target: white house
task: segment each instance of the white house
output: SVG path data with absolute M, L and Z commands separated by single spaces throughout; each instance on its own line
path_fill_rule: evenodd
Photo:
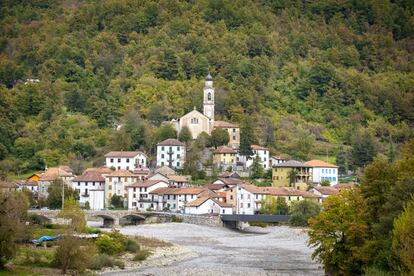
M 111 151 L 105 155 L 106 163 L 106 167 L 111 168 L 115 168 L 115 170 L 127 170 L 132 171 L 138 168 L 147 168 L 147 156 L 145 153 L 138 151 Z
M 222 202 L 219 201 L 206 196 L 202 196 L 193 201 L 189 202 L 184 205 L 184 213 L 187 214 L 197 215 L 210 214 L 232 214 L 232 206 L 229 204 Z
M 269 166 L 272 167 L 275 165 L 283 163 L 287 161 L 286 159 L 280 156 L 270 156 L 269 161 Z
M 89 190 L 90 197 L 89 198 L 89 203 L 90 209 L 95 210 L 100 210 L 104 209 L 105 205 L 105 190 L 103 189 L 93 189 Z
M 334 187 L 328 186 L 317 186 L 312 188 L 308 191 L 321 198 L 321 202 L 322 201 L 329 197 L 329 196 L 334 194 L 340 191 L 340 190 Z
M 184 204 L 185 204 L 196 199 L 208 190 L 204 188 L 166 188 L 164 189 L 158 189 L 150 192 L 151 196 L 154 195 L 154 201 L 158 201 L 160 205 L 158 206 L 158 210 L 163 210 L 165 209 L 174 212 L 184 212 Z
M 319 160 L 310 160 L 312 161 L 305 162 L 305 165 L 312 167 L 312 182 L 315 183 L 320 183 L 325 180 L 330 182 L 331 187 L 332 186 L 338 184 L 338 166 Z
M 248 184 L 241 184 L 233 188 L 235 198 L 234 205 L 236 214 L 253 214 L 257 213 L 260 209 L 260 203 L 264 198 L 266 193 L 265 193 L 263 188 L 254 185 Z
M 157 144 L 157 167 L 167 166 L 171 168 L 175 168 L 182 169 L 185 161 L 186 151 L 185 144 L 181 142 L 176 139 L 167 139 Z
M 39 190 L 39 186 L 37 182 L 33 181 L 25 180 L 19 180 L 15 182 L 18 184 L 18 190 L 21 191 L 25 189 L 29 190 L 30 191 L 35 194 L 37 194 Z
M 161 180 L 147 180 L 143 181 L 138 181 L 132 185 L 128 186 L 128 208 L 137 210 L 142 211 L 146 211 L 147 209 L 158 210 L 158 201 L 153 199 L 155 198 L 150 195 L 150 191 L 151 192 L 160 188 L 164 188 L 168 187 L 168 182 Z
M 269 164 L 269 150 L 268 148 L 257 145 L 251 145 L 251 147 L 253 154 L 250 158 L 247 158 L 246 163 L 245 162 L 247 168 L 249 168 L 252 166 L 254 159 L 255 158 L 259 158 L 259 162 L 265 170 L 269 170 L 267 169 L 271 168 Z
M 105 176 L 105 194 L 106 204 L 110 206 L 110 201 L 113 195 L 115 194 L 123 197 L 124 203 L 126 206 L 128 203 L 128 191 L 127 187 L 138 181 L 138 176 L 134 174 L 127 170 L 121 170 L 113 171 L 113 172 Z
M 103 203 L 96 202 L 100 199 L 94 199 L 94 205 L 96 206 L 91 206 L 91 195 L 90 191 L 94 189 L 94 196 L 98 196 L 98 191 L 102 191 L 102 195 L 104 195 L 105 187 L 105 179 L 99 172 L 93 171 L 86 171 L 85 173 L 72 179 L 72 188 L 76 189 L 79 193 L 79 202 L 82 207 L 84 207 L 88 204 L 91 209 L 95 210 L 95 208 L 100 209 L 104 209 Z

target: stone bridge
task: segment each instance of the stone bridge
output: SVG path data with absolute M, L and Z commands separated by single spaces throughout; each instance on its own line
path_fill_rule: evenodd
M 99 218 L 103 220 L 103 226 L 116 226 L 120 225 L 120 221 L 123 220 L 125 224 L 142 224 L 147 221 L 153 222 L 155 218 L 157 222 L 170 221 L 173 214 L 166 213 L 154 212 L 155 213 L 149 212 L 140 212 L 133 210 L 84 210 L 85 217 L 87 221 L 93 221 L 99 219 Z M 29 216 L 37 218 L 41 221 L 45 221 L 56 222 L 58 219 L 60 210 L 29 210 L 28 212 Z

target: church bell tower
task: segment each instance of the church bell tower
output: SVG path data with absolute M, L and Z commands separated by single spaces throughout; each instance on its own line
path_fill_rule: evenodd
M 212 76 L 209 73 L 206 78 L 204 90 L 203 110 L 203 114 L 208 117 L 211 121 L 214 121 L 214 95 L 213 80 Z

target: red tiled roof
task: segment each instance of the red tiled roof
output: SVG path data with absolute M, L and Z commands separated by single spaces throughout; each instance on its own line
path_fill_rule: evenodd
M 176 139 L 170 138 L 158 143 L 157 146 L 185 146 L 185 143 L 181 142 L 180 141 Z
M 113 170 L 107 167 L 99 167 L 97 168 L 87 168 L 84 172 L 84 173 L 89 172 L 96 172 L 102 174 L 109 174 L 113 172 Z
M 73 179 L 72 178 L 72 182 L 105 182 L 105 178 L 103 177 L 101 173 L 93 171 L 88 171 L 90 172 L 86 172 L 80 176 L 78 176 Z
M 127 170 L 124 170 L 120 169 L 122 170 L 118 170 L 111 172 L 113 173 L 108 174 L 108 176 L 113 177 L 137 177 L 136 175 Z
M 257 145 L 251 145 L 251 148 L 254 150 L 268 150 L 266 151 L 270 150 L 268 148 Z
M 48 168 L 46 172 L 42 173 L 39 178 L 40 181 L 53 181 L 60 177 L 68 177 L 73 176 L 72 171 L 69 166 L 57 166 L 59 167 L 54 167 Z
M 331 195 L 336 193 L 340 190 L 334 187 L 324 186 L 320 186 L 312 188 L 320 192 L 321 194 L 326 195 Z
M 140 154 L 146 156 L 146 154 L 140 151 L 112 151 L 106 154 L 105 153 L 105 157 L 123 158 L 132 158 Z
M 244 183 L 244 181 L 238 178 L 219 178 L 218 180 L 222 181 L 224 184 L 229 185 L 235 185 Z
M 208 200 L 211 198 L 207 196 L 202 196 L 204 197 L 200 197 L 192 201 L 188 202 L 185 204 L 183 205 L 186 207 L 198 207 L 200 206 Z
M 333 168 L 338 168 L 338 166 L 331 164 L 321 160 L 311 160 L 304 163 L 304 164 L 310 167 L 321 167 L 326 168 L 324 167 Z
M 205 186 L 207 189 L 215 191 L 215 190 L 219 190 L 226 186 L 226 184 L 216 184 L 213 183 L 209 184 Z
M 222 154 L 227 153 L 232 154 L 236 154 L 236 151 L 229 147 L 224 145 L 220 146 L 214 151 L 214 154 Z

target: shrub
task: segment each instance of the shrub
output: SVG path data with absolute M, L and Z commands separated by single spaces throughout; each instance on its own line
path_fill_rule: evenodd
M 126 244 L 125 246 L 125 250 L 130 252 L 135 253 L 139 251 L 140 249 L 140 247 L 136 241 L 132 239 L 128 239 Z
M 375 267 L 370 267 L 364 270 L 364 276 L 389 276 L 392 275 L 388 272 L 387 272 Z
M 26 266 L 47 267 L 51 267 L 52 265 L 52 261 L 54 257 L 54 252 L 49 250 L 46 250 L 42 248 L 38 249 L 34 249 L 27 247 L 22 247 L 18 255 L 14 260 L 14 264 L 19 265 Z
M 114 267 L 116 266 L 122 269 L 125 267 L 125 264 L 121 261 L 114 258 L 113 257 L 106 254 L 100 254 L 95 256 L 91 264 L 90 268 L 94 270 L 99 270 L 106 267 Z
M 148 258 L 150 255 L 151 254 L 149 250 L 140 250 L 135 256 L 133 259 L 133 261 L 142 261 Z
M 58 247 L 56 251 L 54 260 L 53 262 L 55 266 L 62 269 L 62 274 L 66 274 L 67 269 L 74 269 L 82 273 L 86 268 L 90 267 L 92 262 L 92 258 L 95 254 L 95 248 L 92 243 L 88 243 L 85 247 L 85 242 L 75 237 L 70 235 L 66 235 L 62 239 L 58 241 Z
M 249 222 L 250 227 L 251 226 L 255 226 L 257 227 L 266 228 L 268 225 L 268 223 L 264 222 Z
M 115 255 L 121 253 L 124 247 L 124 245 L 123 244 L 107 235 L 102 235 L 96 240 L 95 244 L 99 252 L 111 255 Z
M 183 222 L 183 218 L 181 217 L 175 216 L 177 215 L 172 215 L 172 222 L 176 222 L 180 223 Z
M 320 210 L 320 206 L 316 203 L 309 200 L 303 200 L 301 201 L 296 202 L 292 205 L 291 212 L 291 216 L 289 220 L 289 224 L 295 226 L 307 226 L 308 224 L 308 220 L 313 217 L 319 214 Z
M 89 234 L 100 234 L 102 231 L 99 229 L 88 227 L 86 229 L 86 233 Z

